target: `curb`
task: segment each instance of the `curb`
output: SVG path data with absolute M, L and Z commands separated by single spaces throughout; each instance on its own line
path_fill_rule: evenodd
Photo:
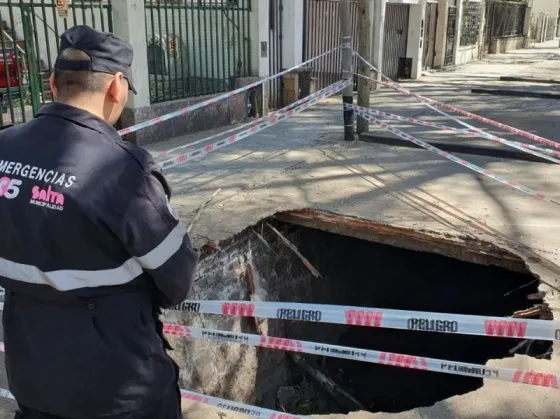
M 499 80 L 501 81 L 518 82 L 530 82 L 537 83 L 556 84 L 560 84 L 560 80 L 548 79 L 544 79 L 527 77 L 505 76 L 501 76 Z
M 511 148 L 501 148 L 479 145 L 452 143 L 441 141 L 437 141 L 429 140 L 429 144 L 442 150 L 448 152 L 499 158 L 513 160 L 533 162 L 549 164 L 555 164 L 547 160 L 542 159 L 536 156 Z M 359 140 L 364 142 L 411 148 L 421 149 L 423 148 L 411 143 L 397 138 L 370 132 L 359 134 Z
M 500 96 L 524 97 L 529 98 L 534 98 L 551 99 L 560 100 L 560 93 L 533 92 L 528 91 L 524 91 L 501 89 L 493 89 L 479 88 L 471 89 L 471 92 L 477 94 L 486 94 Z

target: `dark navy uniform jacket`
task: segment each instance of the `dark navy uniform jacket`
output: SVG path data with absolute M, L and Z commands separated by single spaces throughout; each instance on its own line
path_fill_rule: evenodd
M 167 346 L 158 317 L 162 308 L 169 308 L 184 300 L 192 284 L 199 253 L 192 248 L 187 234 L 169 203 L 170 189 L 159 168 L 147 152 L 121 140 L 115 129 L 92 114 L 64 104 L 46 104 L 31 122 L 0 130 L 0 285 L 6 290 L 3 320 L 7 370 L 10 389 L 21 405 L 47 413 L 70 418 L 88 419 L 148 408 L 176 389 L 177 368 L 165 350 Z

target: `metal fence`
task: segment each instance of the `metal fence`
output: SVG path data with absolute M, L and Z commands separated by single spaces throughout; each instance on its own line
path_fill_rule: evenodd
M 515 36 L 522 36 L 524 31 L 524 27 L 527 10 L 527 5 L 515 2 L 493 1 L 489 1 L 486 6 L 487 7 L 486 14 L 488 34 L 488 41 L 495 38 Z
M 10 0 L 0 3 L 0 104 L 2 115 L 0 126 L 24 122 L 32 118 L 42 104 L 52 100 L 52 93 L 49 87 L 48 78 L 53 69 L 54 62 L 58 53 L 60 35 L 68 28 L 76 25 L 85 24 L 103 30 L 112 31 L 111 0 L 75 0 L 64 7 L 57 8 L 57 0 Z
M 306 0 L 304 7 L 304 26 L 303 53 L 304 62 L 334 48 L 341 45 L 341 40 L 339 10 L 339 0 Z M 340 49 L 313 62 L 311 75 L 316 81 L 317 90 L 323 88 L 341 79 L 342 75 L 342 50 Z M 358 49 L 357 25 L 358 11 L 357 2 L 353 0 L 350 4 L 350 20 L 352 29 L 353 43 L 354 49 Z M 354 69 L 357 68 L 357 58 L 354 57 Z M 357 84 L 357 77 L 354 77 L 354 84 Z
M 463 0 L 464 10 L 463 8 L 462 24 L 460 42 L 460 46 L 468 46 L 477 45 L 482 23 L 482 7 L 481 2 L 472 2 L 468 0 Z
M 232 89 L 234 77 L 249 76 L 251 67 L 250 58 L 250 24 L 251 0 L 166 0 L 148 0 L 146 4 L 146 27 L 148 50 L 148 69 L 150 77 L 150 98 L 153 103 L 222 92 Z

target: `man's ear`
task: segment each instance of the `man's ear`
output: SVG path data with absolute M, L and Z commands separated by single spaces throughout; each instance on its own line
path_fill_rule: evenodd
M 123 82 L 124 76 L 122 72 L 117 72 L 111 80 L 108 91 L 108 95 L 110 99 L 113 103 L 120 103 L 120 93 L 123 88 Z
M 56 98 L 58 95 L 57 86 L 56 88 L 54 73 L 52 73 L 49 78 L 49 85 L 54 97 Z

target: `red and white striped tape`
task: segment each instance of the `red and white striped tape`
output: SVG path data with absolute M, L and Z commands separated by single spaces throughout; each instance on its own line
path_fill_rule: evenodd
M 348 82 L 341 80 L 317 92 L 299 100 L 279 110 L 272 112 L 265 116 L 258 119 L 222 132 L 216 134 L 190 143 L 172 148 L 158 153 L 155 157 L 163 157 L 168 155 L 173 152 L 193 146 L 217 138 L 223 137 L 227 134 L 238 131 L 244 128 L 256 125 L 270 118 L 275 118 L 304 103 L 312 99 L 318 98 L 330 93 L 334 94 L 341 89 L 345 88 L 348 84 Z M 159 164 L 165 163 L 164 161 Z
M 560 206 L 560 201 L 540 193 L 528 187 L 501 177 L 492 172 L 475 165 L 452 154 L 446 152 L 399 130 L 389 125 L 383 121 L 377 119 L 365 112 L 361 111 L 356 111 L 357 114 L 396 135 L 405 140 L 413 143 L 434 153 L 474 171 L 521 192 L 531 196 L 539 200 L 543 200 L 551 203 Z
M 560 341 L 560 321 L 509 318 L 414 311 L 361 307 L 298 303 L 229 301 L 201 301 L 187 300 L 170 310 L 208 314 L 289 320 L 331 324 L 339 324 L 418 331 L 510 338 L 520 338 L 533 340 Z
M 500 143 L 527 153 L 555 163 L 560 164 L 560 160 L 541 153 L 541 151 L 554 153 L 560 156 L 560 152 L 553 150 L 545 150 L 523 143 L 509 141 L 489 133 L 479 130 L 479 132 L 468 129 L 458 129 L 435 123 L 424 121 L 409 117 L 405 117 L 390 113 L 380 111 L 355 105 L 348 104 L 344 104 L 347 109 L 365 112 L 371 115 L 375 115 L 389 118 L 394 120 L 408 122 L 418 125 L 434 128 L 442 129 L 454 133 L 466 135 L 473 137 L 483 138 Z
M 203 395 L 185 390 L 181 390 L 182 398 L 188 400 L 216 407 L 216 408 L 223 409 L 253 417 L 269 419 L 304 419 L 307 417 L 301 416 L 293 415 L 272 410 L 249 405 L 209 396 Z
M 386 82 L 382 82 L 371 78 L 364 77 L 382 85 L 387 86 L 407 96 L 414 97 L 431 108 L 464 126 L 476 131 L 485 132 L 445 113 L 437 108 L 444 108 L 459 114 L 496 127 L 520 136 L 560 149 L 560 144 L 554 141 L 545 138 L 510 126 L 475 114 L 461 109 L 412 92 L 404 88 L 400 85 L 389 78 L 385 74 L 381 73 Z M 374 71 L 379 72 L 377 68 L 356 52 L 353 53 L 365 63 L 368 67 Z
M 305 416 L 298 416 L 245 404 L 215 397 L 205 395 L 186 390 L 181 390 L 181 395 L 182 399 L 207 405 L 252 417 L 270 419 L 305 419 Z M 0 397 L 15 400 L 15 398 L 9 390 L 0 388 Z
M 118 131 L 119 135 L 123 136 L 160 123 L 179 116 L 184 115 L 231 97 L 235 95 L 259 86 L 271 80 L 273 80 L 311 63 L 320 58 L 348 45 L 349 44 L 343 44 L 302 63 L 273 75 L 269 76 L 250 84 L 229 92 L 213 97 L 209 99 L 178 110 L 143 122 Z
M 340 358 L 390 366 L 474 377 L 491 379 L 524 384 L 558 389 L 560 380 L 559 375 L 499 367 L 488 367 L 483 365 L 436 359 L 431 358 L 355 348 L 291 339 L 216 330 L 206 329 L 177 325 L 165 324 L 163 331 L 167 334 L 189 338 L 209 340 L 217 342 L 241 344 L 270 349 Z
M 264 122 L 256 125 L 251 128 L 234 135 L 192 151 L 178 155 L 172 158 L 159 163 L 162 170 L 166 170 L 187 163 L 193 159 L 200 157 L 249 137 L 277 124 L 282 121 L 300 113 L 316 104 L 320 101 L 329 97 L 344 89 L 348 85 L 352 83 L 352 80 L 341 83 L 338 82 L 321 90 L 314 94 L 302 99 L 295 103 L 302 103 L 294 108 L 294 104 L 281 109 L 277 112 L 278 116 L 266 117 Z

